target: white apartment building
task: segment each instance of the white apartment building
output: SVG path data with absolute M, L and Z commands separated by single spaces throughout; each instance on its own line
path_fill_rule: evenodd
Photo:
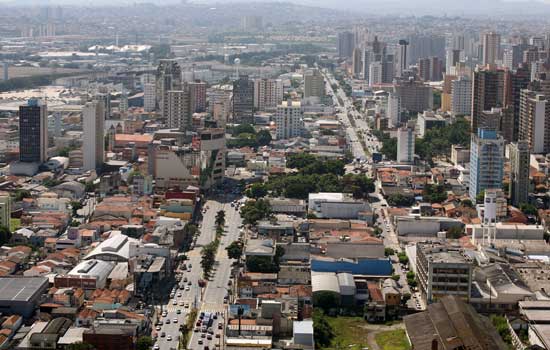
M 414 160 L 414 154 L 415 138 L 413 130 L 409 128 L 399 128 L 397 132 L 397 163 L 412 163 Z
M 276 126 L 276 133 L 277 139 L 287 139 L 299 136 L 301 135 L 303 128 L 303 119 L 301 105 L 300 101 L 293 101 L 289 100 L 277 106 L 277 110 L 274 117 Z
M 472 99 L 472 82 L 469 78 L 465 77 L 461 77 L 451 82 L 451 110 L 454 115 L 471 115 Z
M 254 106 L 256 110 L 260 111 L 264 111 L 268 109 L 275 109 L 283 100 L 284 89 L 283 88 L 283 81 L 280 79 L 255 79 L 254 82 Z
M 145 83 L 144 86 L 144 110 L 147 112 L 151 112 L 155 110 L 156 104 L 156 84 L 154 83 Z

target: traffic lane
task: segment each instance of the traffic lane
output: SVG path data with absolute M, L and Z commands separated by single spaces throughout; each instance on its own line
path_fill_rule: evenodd
M 194 350 L 197 349 L 204 349 L 207 347 L 212 350 L 216 348 L 216 344 L 220 344 L 220 349 L 223 341 L 223 327 L 225 323 L 224 313 L 220 312 L 219 313 L 214 320 L 211 327 L 208 329 L 212 332 L 202 332 L 202 326 L 198 327 L 196 324 L 193 330 L 192 337 L 189 348 Z M 221 324 L 222 330 L 219 329 L 219 324 Z

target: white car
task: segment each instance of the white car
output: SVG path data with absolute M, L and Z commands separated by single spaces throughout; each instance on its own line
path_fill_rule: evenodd
M 160 350 L 160 348 L 159 344 L 155 344 L 153 348 L 155 350 Z
M 186 291 L 189 291 L 190 289 L 189 285 L 188 287 L 187 285 L 185 288 Z
M 172 339 L 171 335 L 168 335 L 166 339 L 168 340 L 166 341 L 171 341 Z
M 177 318 L 173 318 L 172 322 L 174 323 L 178 323 L 178 319 Z

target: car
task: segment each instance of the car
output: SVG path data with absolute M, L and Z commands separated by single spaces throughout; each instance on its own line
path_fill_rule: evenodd
M 166 335 L 166 333 L 165 332 L 161 332 L 160 336 L 163 337 L 167 336 Z
M 179 303 L 179 306 L 183 306 L 184 304 L 183 300 L 182 302 L 181 300 Z
M 209 350 L 209 348 L 210 347 L 206 346 L 205 345 L 204 350 Z
M 156 329 L 156 331 L 161 331 L 161 326 L 158 326 L 154 329 Z
M 208 330 L 208 334 L 213 335 L 214 333 L 212 329 L 210 327 Z
M 188 281 L 187 277 L 184 277 L 183 282 L 188 282 Z
M 192 264 L 190 262 L 188 266 L 190 268 L 192 268 Z
M 206 333 L 202 333 L 201 336 L 201 338 L 205 338 L 206 337 Z
M 185 291 L 189 291 L 190 289 L 189 285 L 188 287 L 187 285 L 185 288 Z
M 202 320 L 198 320 L 196 323 L 196 326 L 199 327 L 200 327 L 202 322 L 200 321 Z
M 212 335 L 208 334 L 207 338 L 208 340 L 212 340 Z
M 185 308 L 189 308 L 190 305 L 189 302 L 186 302 L 184 306 Z
M 203 344 L 203 340 L 201 339 L 199 339 L 198 342 L 199 345 L 202 345 Z
M 167 311 L 163 311 L 162 313 L 162 317 L 166 317 L 167 315 Z
M 170 319 L 166 319 L 165 324 L 170 324 Z
M 181 314 L 181 310 L 179 309 L 177 309 L 176 313 L 179 314 Z
M 155 344 L 153 348 L 153 350 L 160 350 L 160 348 L 159 344 Z
M 220 331 L 223 327 L 223 324 L 222 323 L 218 323 L 218 328 Z
M 218 317 L 217 314 L 213 314 L 213 318 L 215 321 Z
M 201 330 L 197 327 L 195 327 L 194 330 L 195 333 L 197 333 Z
M 177 295 L 177 297 L 181 297 L 182 295 L 182 294 L 180 291 Z
M 171 335 L 169 335 L 166 337 L 167 341 L 171 341 L 172 339 Z
M 191 280 L 190 282 L 189 280 L 187 284 L 189 285 L 187 286 L 189 286 L 193 285 L 192 284 Z
M 216 333 L 215 336 L 216 338 L 220 338 L 220 333 Z
M 177 305 L 178 301 L 177 300 L 173 300 L 172 303 L 172 305 Z
M 173 318 L 172 322 L 174 323 L 178 323 L 178 319 L 177 318 Z

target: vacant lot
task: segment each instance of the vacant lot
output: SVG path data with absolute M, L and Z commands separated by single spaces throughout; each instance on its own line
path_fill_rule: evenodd
M 365 320 L 359 317 L 326 317 L 334 332 L 335 336 L 330 346 L 323 349 L 326 350 L 347 349 L 352 350 L 360 350 L 369 346 L 367 339 L 367 331 L 362 327 L 366 324 Z
M 404 329 L 395 329 L 397 330 L 384 331 L 376 334 L 375 338 L 377 343 L 381 350 L 409 350 L 410 348 Z

